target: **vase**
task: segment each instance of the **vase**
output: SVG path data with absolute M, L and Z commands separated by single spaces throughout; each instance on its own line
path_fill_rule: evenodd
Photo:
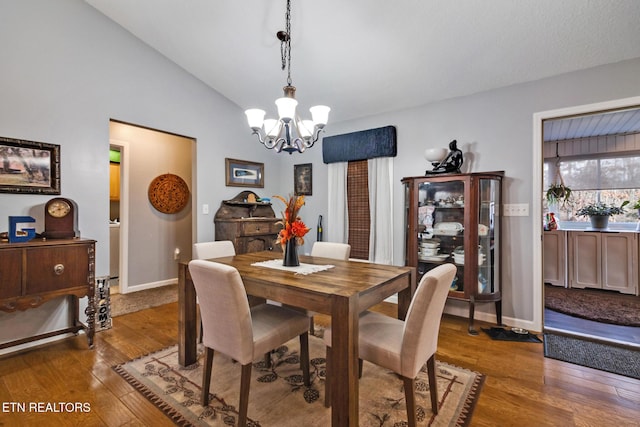
M 296 240 L 295 238 L 291 238 L 286 242 L 285 247 L 283 261 L 283 266 L 292 267 L 300 265 L 298 257 Z
M 591 227 L 594 229 L 607 229 L 608 225 L 609 217 L 608 215 L 592 215 L 591 217 L 590 215 Z

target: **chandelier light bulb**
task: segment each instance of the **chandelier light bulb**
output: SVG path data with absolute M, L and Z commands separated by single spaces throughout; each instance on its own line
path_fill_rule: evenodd
M 312 119 L 315 124 L 319 126 L 323 126 L 327 124 L 328 120 L 328 116 L 330 111 L 330 107 L 322 105 L 318 105 L 310 108 L 310 111 L 312 115 Z
M 266 114 L 264 110 L 258 109 L 249 109 L 245 111 L 245 112 L 249 126 L 253 129 L 258 129 L 262 128 L 263 123 L 265 114 Z
M 298 103 L 295 99 L 287 97 L 282 97 L 275 101 L 278 110 L 279 118 L 282 120 L 292 120 L 295 116 L 295 110 Z

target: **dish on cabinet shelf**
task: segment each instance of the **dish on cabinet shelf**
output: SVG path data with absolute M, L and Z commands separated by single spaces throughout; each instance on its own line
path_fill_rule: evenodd
M 440 222 L 435 225 L 433 229 L 433 235 L 447 235 L 454 236 L 459 234 L 463 229 L 462 224 L 457 222 Z
M 443 261 L 449 257 L 449 255 L 447 254 L 441 254 L 439 255 L 419 256 L 419 260 L 422 261 Z

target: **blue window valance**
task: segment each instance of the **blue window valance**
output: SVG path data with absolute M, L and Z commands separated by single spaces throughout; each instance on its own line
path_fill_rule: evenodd
M 395 157 L 397 153 L 396 130 L 395 126 L 384 127 L 323 138 L 322 146 L 324 163 L 345 162 L 370 159 L 380 157 Z

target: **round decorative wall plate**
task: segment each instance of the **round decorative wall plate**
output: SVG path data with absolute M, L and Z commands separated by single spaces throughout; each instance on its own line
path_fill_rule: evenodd
M 176 213 L 180 211 L 187 205 L 189 198 L 189 189 L 185 181 L 177 175 L 171 174 L 164 174 L 155 178 L 149 186 L 148 193 L 148 197 L 150 202 L 154 208 L 163 213 L 170 214 Z

